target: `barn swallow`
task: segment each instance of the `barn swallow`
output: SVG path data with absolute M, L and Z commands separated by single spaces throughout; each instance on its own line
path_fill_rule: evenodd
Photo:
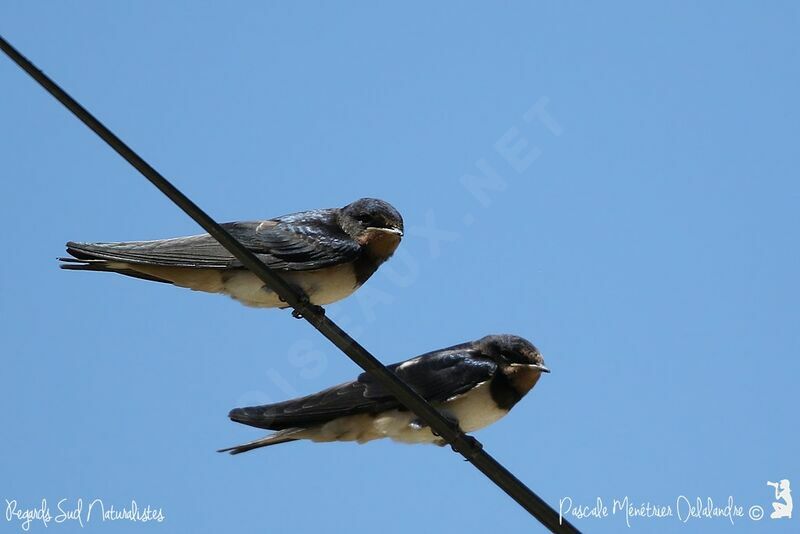
M 314 305 L 328 304 L 347 297 L 363 284 L 394 253 L 403 235 L 403 220 L 398 211 L 388 203 L 379 199 L 364 198 L 355 201 L 342 208 L 311 210 L 260 221 L 226 223 L 221 225 L 266 264 L 280 273 L 288 283 L 303 291 Z M 248 270 L 209 234 L 160 240 L 110 243 L 66 243 L 67 251 L 73 258 L 59 258 L 63 269 L 113 272 L 147 280 L 168 283 L 198 291 L 226 294 L 246 305 L 257 307 L 287 307 L 285 303 L 256 276 Z
M 550 372 L 536 347 L 521 337 L 510 335 L 490 335 L 481 339 L 430 352 L 387 367 L 465 432 L 471 432 L 492 424 L 504 416 L 537 382 L 541 374 Z M 315 442 L 352 441 L 363 443 L 382 438 L 389 438 L 399 442 L 445 444 L 431 429 L 405 408 L 370 374 L 363 373 L 356 379 L 307 396 L 273 404 L 233 409 L 229 414 L 230 419 L 236 422 L 277 432 L 257 440 L 218 451 L 237 454 L 258 448 L 307 438 Z

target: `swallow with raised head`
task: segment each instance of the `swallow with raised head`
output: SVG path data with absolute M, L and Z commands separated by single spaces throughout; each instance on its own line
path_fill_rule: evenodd
M 471 432 L 490 425 L 506 415 L 517 402 L 532 389 L 543 372 L 549 372 L 540 353 L 534 345 L 521 337 L 510 335 L 490 335 L 478 340 L 427 353 L 387 367 L 465 432 Z M 362 373 L 356 380 L 337 385 L 312 395 L 273 404 L 235 409 L 229 413 L 230 420 L 252 426 L 277 431 L 263 438 L 219 451 L 237 454 L 258 448 L 303 439 L 319 442 L 352 441 L 363 443 L 382 438 L 389 438 L 399 442 L 445 444 L 431 429 L 405 408 L 368 373 Z
M 355 201 L 342 208 L 311 210 L 260 221 L 226 223 L 222 226 L 266 264 L 283 276 L 286 281 L 305 293 L 313 305 L 328 304 L 347 297 L 363 284 L 397 249 L 403 234 L 403 220 L 398 211 L 388 203 L 378 199 L 364 198 Z M 66 246 L 71 258 L 59 258 L 63 269 L 112 272 L 147 280 L 168 283 L 198 291 L 226 294 L 246 305 L 257 307 L 287 307 L 285 303 L 256 276 L 248 270 L 209 234 L 160 240 L 106 243 L 86 243 L 68 242 Z

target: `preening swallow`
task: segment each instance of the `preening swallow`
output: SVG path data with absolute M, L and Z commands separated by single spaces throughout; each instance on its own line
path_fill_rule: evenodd
M 286 281 L 304 291 L 313 305 L 325 305 L 347 297 L 363 284 L 395 251 L 403 236 L 403 220 L 398 211 L 388 203 L 379 199 L 362 198 L 342 208 L 312 210 L 261 221 L 225 223 L 221 225 L 270 267 L 282 274 Z M 110 243 L 86 243 L 68 242 L 66 246 L 71 258 L 61 258 L 63 269 L 113 272 L 146 280 L 169 283 L 194 290 L 226 294 L 248 306 L 263 307 L 286 307 L 285 303 L 208 234 L 160 240 Z
M 538 349 L 524 338 L 511 335 L 490 335 L 478 340 L 427 353 L 388 367 L 466 433 L 478 430 L 499 420 L 535 385 L 543 372 L 549 372 Z M 340 441 L 355 441 L 362 443 L 386 437 L 403 443 L 431 443 L 442 445 L 446 443 L 399 403 L 369 373 L 362 373 L 356 380 L 337 385 L 315 394 L 274 404 L 234 409 L 229 414 L 230 420 L 252 426 L 277 431 L 261 439 L 218 451 L 236 454 L 262 447 L 303 439 L 319 442 Z

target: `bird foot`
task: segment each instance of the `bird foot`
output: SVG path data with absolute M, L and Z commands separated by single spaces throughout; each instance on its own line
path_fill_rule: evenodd
M 318 305 L 312 304 L 309 297 L 301 287 L 294 285 L 293 289 L 300 295 L 299 304 L 302 307 L 309 309 L 314 313 L 318 315 L 325 315 L 325 311 L 323 307 Z M 302 312 L 296 309 L 292 311 L 292 317 L 299 319 L 303 318 Z M 278 296 L 280 301 L 288 304 L 284 298 Z M 290 306 L 281 306 L 281 310 Z
M 460 430 L 459 422 L 453 415 L 445 411 L 440 411 L 440 413 L 454 429 Z M 416 430 L 420 430 L 429 426 L 426 423 L 420 419 L 415 419 L 411 424 L 412 428 Z M 431 429 L 432 434 L 437 437 L 441 437 L 439 433 Z
M 305 307 L 311 310 L 314 314 L 319 315 L 325 315 L 325 309 L 321 306 L 313 304 L 309 300 L 308 296 L 304 295 L 301 299 L 301 304 Z M 292 310 L 292 316 L 297 319 L 302 319 L 303 317 L 302 312 L 296 309 Z
M 314 305 L 307 305 L 315 314 L 320 315 L 325 315 L 325 310 L 322 306 Z M 292 316 L 297 319 L 303 319 L 302 313 L 298 310 L 292 310 Z

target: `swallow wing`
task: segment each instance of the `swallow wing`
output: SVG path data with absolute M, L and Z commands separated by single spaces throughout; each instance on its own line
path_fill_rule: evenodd
M 360 246 L 336 224 L 335 210 L 315 210 L 264 221 L 226 223 L 222 226 L 270 267 L 278 269 L 302 271 L 315 269 L 355 260 L 360 252 Z M 209 234 L 153 241 L 110 243 L 67 243 L 67 251 L 78 260 L 101 260 L 160 266 L 205 268 L 232 268 L 241 267 L 241 263 L 235 258 Z
M 440 402 L 465 392 L 492 377 L 497 369 L 495 362 L 472 348 L 470 343 L 457 347 L 428 353 L 398 364 L 388 366 L 393 372 L 429 402 Z M 365 385 L 365 397 L 377 399 L 392 398 L 384 386 L 368 373 L 363 373 L 359 377 L 359 382 Z
M 315 394 L 274 404 L 234 409 L 228 415 L 234 421 L 256 427 L 274 430 L 280 430 L 288 428 L 306 427 L 327 422 L 340 417 L 363 413 L 376 412 L 396 406 L 396 401 L 388 400 L 381 401 L 365 397 L 365 386 L 356 380 L 332 387 Z
M 376 380 L 369 373 L 362 373 L 357 380 L 345 383 L 305 397 L 274 404 L 232 410 L 229 415 L 232 420 L 255 427 L 276 430 L 321 424 L 345 416 L 367 413 L 376 413 L 401 407 L 396 399 Z M 388 367 L 427 400 L 431 402 L 441 401 L 465 392 L 492 377 L 496 369 L 494 362 L 470 349 L 446 349 L 430 353 Z

